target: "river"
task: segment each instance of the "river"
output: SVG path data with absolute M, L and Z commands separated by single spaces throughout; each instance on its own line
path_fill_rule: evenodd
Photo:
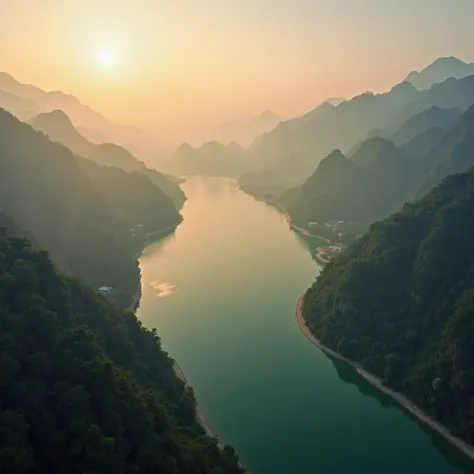
M 307 241 L 290 230 L 285 218 L 275 209 L 244 194 L 229 180 L 217 178 L 192 178 L 182 185 L 189 199 L 182 210 L 184 221 L 172 235 L 149 246 L 141 258 L 143 296 L 137 315 L 148 328 L 157 328 L 164 348 L 180 365 L 194 389 L 200 407 L 221 441 L 234 445 L 243 463 L 252 474 L 444 474 L 474 472 L 470 463 L 439 437 L 420 425 L 343 363 L 333 361 L 306 340 L 295 322 L 295 306 L 298 298 L 319 274 L 321 268 L 311 255 Z

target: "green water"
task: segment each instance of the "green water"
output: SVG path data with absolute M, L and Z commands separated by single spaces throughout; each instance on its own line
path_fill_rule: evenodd
M 143 296 L 138 316 L 148 327 L 158 329 L 164 347 L 183 369 L 194 389 L 200 406 L 222 441 L 233 444 L 251 474 L 444 474 L 468 472 L 466 460 L 442 440 L 414 421 L 362 379 L 350 368 L 331 360 L 305 339 L 295 323 L 295 305 L 298 298 L 317 276 L 322 268 L 311 258 L 310 244 L 291 231 L 282 215 L 277 210 L 242 193 L 230 181 L 216 178 L 193 178 L 183 186 L 188 198 L 183 211 L 184 221 L 172 236 L 149 246 L 141 259 Z

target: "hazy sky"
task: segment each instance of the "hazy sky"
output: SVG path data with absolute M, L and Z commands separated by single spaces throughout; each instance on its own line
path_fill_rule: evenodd
M 156 129 L 164 141 L 183 137 L 217 122 L 245 115 L 258 114 L 267 108 L 288 117 L 309 110 L 326 97 L 337 96 L 350 97 L 365 90 L 384 91 L 412 70 L 421 68 L 439 56 L 454 55 L 466 60 L 474 61 L 474 27 L 474 0 L 112 0 L 0 0 L 0 69 L 10 73 L 22 82 L 32 83 L 46 89 L 60 89 L 70 93 L 114 119 Z M 108 69 L 97 64 L 97 52 L 103 49 L 115 50 L 118 62 Z

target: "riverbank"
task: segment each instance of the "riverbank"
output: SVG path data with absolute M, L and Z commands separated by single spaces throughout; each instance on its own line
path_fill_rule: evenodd
M 183 218 L 181 217 L 180 221 L 177 223 L 162 229 L 152 232 L 145 234 L 145 240 L 142 248 L 136 255 L 137 262 L 142 254 L 144 249 L 154 241 L 160 238 L 163 238 L 175 231 L 179 225 L 183 222 Z M 141 276 L 141 272 L 138 279 L 137 290 L 133 296 L 130 304 L 126 310 L 130 312 L 135 312 L 138 308 L 141 299 L 142 293 Z
M 324 265 L 329 263 L 330 260 L 327 257 L 326 251 L 323 248 L 319 247 L 318 247 L 316 252 L 315 257 L 320 263 Z
M 470 445 L 461 439 L 452 435 L 448 428 L 432 418 L 405 396 L 402 394 L 391 389 L 385 385 L 381 379 L 362 368 L 359 364 L 343 356 L 324 345 L 312 334 L 304 319 L 302 310 L 304 298 L 304 294 L 298 300 L 296 308 L 296 318 L 301 331 L 310 342 L 315 345 L 321 350 L 332 357 L 348 364 L 354 368 L 361 376 L 378 389 L 390 397 L 405 411 L 442 436 L 465 455 L 474 460 L 474 446 Z
M 279 211 L 283 213 L 291 229 L 296 231 L 308 237 L 320 239 L 325 241 L 329 243 L 331 241 L 324 237 L 310 233 L 308 230 L 293 223 L 292 219 L 288 212 L 282 204 L 276 201 L 267 200 L 263 200 L 265 203 L 277 208 Z
M 132 312 L 134 313 L 138 308 L 140 300 L 141 300 L 142 292 L 141 280 L 141 276 L 140 274 L 137 290 L 134 295 L 132 299 L 132 301 L 130 305 L 127 309 L 127 311 Z
M 217 434 L 213 431 L 203 413 L 197 405 L 196 410 L 197 419 L 199 423 L 202 427 L 205 432 L 208 436 L 217 438 Z M 187 387 L 191 387 L 183 371 L 175 360 L 173 363 L 173 369 L 177 377 L 184 382 Z
M 180 214 L 180 221 L 175 224 L 168 226 L 165 228 L 155 231 L 146 233 L 145 236 L 146 240 L 145 241 L 145 247 L 155 240 L 159 238 L 162 238 L 168 235 L 176 230 L 179 225 L 183 222 L 183 218 Z

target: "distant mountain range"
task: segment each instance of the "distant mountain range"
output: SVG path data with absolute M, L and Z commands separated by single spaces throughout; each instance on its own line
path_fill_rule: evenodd
M 355 221 L 363 223 L 367 226 L 376 219 L 383 218 L 400 208 L 404 202 L 411 201 L 424 195 L 449 175 L 466 171 L 474 165 L 474 105 L 454 121 L 453 110 L 443 111 L 434 108 L 409 120 L 401 129 L 406 130 L 407 125 L 422 121 L 421 117 L 449 117 L 446 129 L 438 126 L 419 130 L 420 134 L 399 147 L 385 138 L 376 137 L 363 142 L 356 152 L 348 159 L 338 150 L 334 151 L 320 163 L 316 170 L 300 187 L 286 192 L 279 199 L 285 206 L 296 223 L 306 225 L 312 221 L 323 223 L 333 219 Z M 430 133 L 428 143 L 426 137 L 426 133 Z
M 433 106 L 413 116 L 406 121 L 392 134 L 388 133 L 388 134 L 396 145 L 403 145 L 428 130 L 434 128 L 439 128 L 446 129 L 462 114 L 462 110 L 458 108 L 442 108 L 437 106 Z
M 398 147 L 405 144 L 416 137 L 418 137 L 428 130 L 438 128 L 443 129 L 447 129 L 454 121 L 458 117 L 462 114 L 462 109 L 457 107 L 449 108 L 442 108 L 434 105 L 414 115 L 400 124 L 396 122 L 387 129 L 382 129 L 378 128 L 370 131 L 366 138 L 357 143 L 352 149 L 347 152 L 347 156 L 350 157 L 356 152 L 364 141 L 376 137 L 381 137 L 393 141 Z
M 248 165 L 246 152 L 240 145 L 235 142 L 226 145 L 216 142 L 208 142 L 197 148 L 185 143 L 173 154 L 171 161 L 171 172 L 180 175 L 191 175 L 202 174 L 216 176 L 237 176 L 245 170 Z
M 474 74 L 474 63 L 466 63 L 459 59 L 454 57 L 446 57 L 438 59 L 427 67 L 418 72 L 416 71 L 411 72 L 406 78 L 405 81 L 410 83 L 419 90 L 428 89 L 433 85 L 442 82 L 451 77 L 458 79 Z
M 268 110 L 257 116 L 239 118 L 224 122 L 209 131 L 205 135 L 208 141 L 216 141 L 225 145 L 235 142 L 244 147 L 249 146 L 257 136 L 270 131 L 279 123 L 285 119 L 271 111 Z
M 22 120 L 27 120 L 40 113 L 52 111 L 58 109 L 62 110 L 68 115 L 75 126 L 81 127 L 86 136 L 96 143 L 98 139 L 104 142 L 116 143 L 129 149 L 148 162 L 155 164 L 164 151 L 160 144 L 152 137 L 137 127 L 115 123 L 90 107 L 81 103 L 77 98 L 59 91 L 47 92 L 35 86 L 23 84 L 7 73 L 0 72 L 0 106 L 8 110 Z
M 277 165 L 290 156 L 303 159 L 309 156 L 315 157 L 316 163 L 334 149 L 348 150 L 371 130 L 377 127 L 386 128 L 395 120 L 400 111 L 420 94 L 411 84 L 403 83 L 396 86 L 388 93 L 380 94 L 365 93 L 350 100 L 334 106 L 326 102 L 302 117 L 280 123 L 274 130 L 257 138 L 249 149 L 254 161 L 264 168 L 270 168 Z
M 339 149 L 348 157 L 352 156 L 364 140 L 378 136 L 392 140 L 399 146 L 432 127 L 448 127 L 456 117 L 474 103 L 474 74 L 459 79 L 449 78 L 424 90 L 419 90 L 407 81 L 397 85 L 388 92 L 381 94 L 365 93 L 334 106 L 327 102 L 322 104 L 304 116 L 280 123 L 274 130 L 257 138 L 249 149 L 249 163 L 255 167 L 239 179 L 240 184 L 249 192 L 253 191 L 260 196 L 266 194 L 265 187 L 271 193 L 300 184 L 314 171 L 321 160 L 335 149 Z M 411 118 L 413 123 L 406 123 Z

